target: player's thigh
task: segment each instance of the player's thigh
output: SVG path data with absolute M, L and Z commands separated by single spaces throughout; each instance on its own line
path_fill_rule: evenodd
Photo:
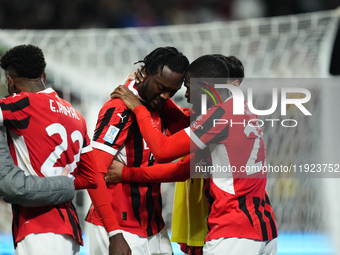
M 207 242 L 203 248 L 203 255 L 216 255 L 225 254 L 226 251 L 228 251 L 228 255 L 260 255 L 268 242 L 264 242 L 256 240 L 241 238 L 220 238 L 218 239 L 214 239 Z
M 89 249 L 89 254 L 93 255 L 97 255 L 108 254 L 108 250 L 109 242 L 108 234 L 103 226 L 95 225 L 90 223 L 86 223 L 87 241 L 88 239 Z
M 45 254 L 54 255 L 61 255 L 59 254 L 68 255 L 80 255 L 80 246 L 78 242 L 73 238 L 69 235 L 58 234 L 50 233 L 41 233 L 39 234 L 33 234 L 27 235 L 24 239 L 19 242 L 15 251 L 15 255 L 47 255 Z
M 155 235 L 148 238 L 148 244 L 151 255 L 169 255 L 173 254 L 171 243 L 167 232 L 167 228 L 165 226 L 160 232 Z

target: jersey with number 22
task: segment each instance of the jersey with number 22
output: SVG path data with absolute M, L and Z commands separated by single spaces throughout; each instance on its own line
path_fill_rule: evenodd
M 11 154 L 16 164 L 25 171 L 26 175 L 51 176 L 60 175 L 66 164 L 71 164 L 71 173 L 74 177 L 76 189 L 91 188 L 91 181 L 95 178 L 93 172 L 95 167 L 92 156 L 92 149 L 87 133 L 85 120 L 68 102 L 62 99 L 51 88 L 37 93 L 31 93 L 21 92 L 0 100 L 0 125 L 6 127 L 8 131 L 9 143 Z M 71 235 L 82 245 L 81 231 L 76 211 L 72 203 L 65 203 L 60 205 L 34 208 L 27 208 L 15 205 L 13 209 L 13 232 L 15 243 L 21 240 L 27 235 L 33 233 L 44 233 L 48 232 Z

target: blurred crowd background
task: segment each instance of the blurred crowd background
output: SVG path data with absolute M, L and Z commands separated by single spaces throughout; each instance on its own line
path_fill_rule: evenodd
M 301 13 L 324 10 L 334 9 L 340 5 L 339 0 L 227 0 L 117 0 L 43 0 L 0 0 L 0 29 L 61 29 L 116 28 L 184 24 L 201 23 L 213 21 L 223 21 L 262 17 L 268 17 Z

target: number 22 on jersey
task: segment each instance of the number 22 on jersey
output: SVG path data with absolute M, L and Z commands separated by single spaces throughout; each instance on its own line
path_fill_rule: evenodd
M 46 129 L 47 133 L 50 137 L 55 134 L 59 134 L 61 138 L 62 142 L 56 146 L 54 150 L 48 157 L 44 162 L 41 167 L 41 172 L 46 176 L 55 176 L 60 175 L 63 170 L 64 166 L 56 167 L 54 166 L 58 159 L 60 159 L 62 153 L 68 150 L 69 146 L 68 141 L 68 136 L 67 131 L 63 125 L 59 123 L 55 123 L 50 125 Z M 74 156 L 73 162 L 67 164 L 71 166 L 70 174 L 74 171 L 80 159 L 80 155 L 83 144 L 83 137 L 79 130 L 75 130 L 70 134 L 72 142 L 75 143 L 77 140 L 79 143 L 79 151 Z

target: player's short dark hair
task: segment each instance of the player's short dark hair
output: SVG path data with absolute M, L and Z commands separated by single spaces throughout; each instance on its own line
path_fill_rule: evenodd
M 144 67 L 147 75 L 153 75 L 157 74 L 158 70 L 163 70 L 164 66 L 167 66 L 171 71 L 182 74 L 186 72 L 189 65 L 189 62 L 186 56 L 185 56 L 175 48 L 167 46 L 169 47 L 160 47 L 154 50 L 145 57 L 144 59 L 137 62 L 134 64 L 140 63 L 144 63 Z
M 243 80 L 244 76 L 244 67 L 242 63 L 237 57 L 233 56 L 229 56 L 227 57 L 221 54 L 215 54 L 213 55 L 223 60 L 227 64 L 229 71 L 229 77 L 232 78 L 238 78 L 240 85 Z
M 6 70 L 11 67 L 16 73 L 20 77 L 31 79 L 39 78 L 43 73 L 45 69 L 46 65 L 45 59 L 42 51 L 38 46 L 30 45 L 19 45 L 14 47 L 9 50 L 1 57 L 0 61 L 0 65 L 2 69 Z
M 225 62 L 221 59 L 213 55 L 203 55 L 192 62 L 189 66 L 188 70 L 190 73 L 191 77 L 196 78 L 229 78 L 229 70 Z

